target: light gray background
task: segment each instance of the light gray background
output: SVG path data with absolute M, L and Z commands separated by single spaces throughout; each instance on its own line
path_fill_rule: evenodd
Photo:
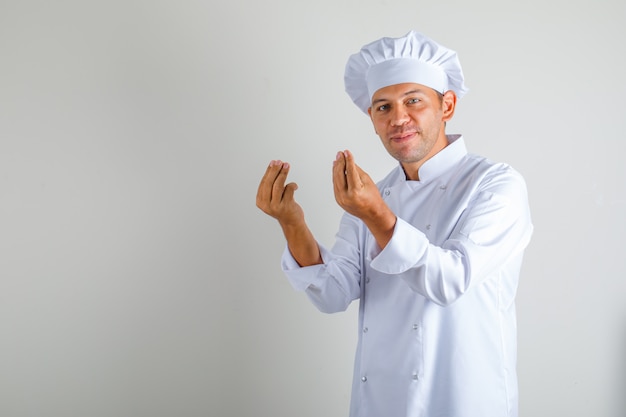
M 395 165 L 379 143 L 369 123 L 343 92 L 342 76 L 346 58 L 365 43 L 382 36 L 402 36 L 411 29 L 422 31 L 459 53 L 470 91 L 460 102 L 447 132 L 464 134 L 470 150 L 513 165 L 526 176 L 536 230 L 524 264 L 518 300 L 521 416 L 626 416 L 625 190 L 624 131 L 626 4 L 622 1 L 370 1 L 340 0 L 128 1 L 0 1 L 0 415 L 4 417 L 139 416 L 346 416 L 356 333 L 356 305 L 340 315 L 322 315 L 289 286 L 278 265 L 284 242 L 276 222 L 254 207 L 257 184 L 271 158 L 291 161 L 299 199 L 320 242 L 331 245 L 341 212 L 333 200 L 330 169 L 336 151 L 348 148 L 376 180 Z

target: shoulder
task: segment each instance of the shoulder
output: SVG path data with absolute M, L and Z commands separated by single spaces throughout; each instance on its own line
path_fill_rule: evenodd
M 474 190 L 479 193 L 487 193 L 500 196 L 512 201 L 520 203 L 527 200 L 527 186 L 524 178 L 521 173 L 509 164 L 505 162 L 495 162 L 483 156 L 472 154 L 468 154 L 462 163 L 460 175 L 469 178 L 473 185 Z
M 485 181 L 501 179 L 508 179 L 518 181 L 525 182 L 523 176 L 516 169 L 506 162 L 495 162 L 486 157 L 468 153 L 460 165 L 461 165 L 461 169 L 467 173 L 472 173 L 476 176 L 480 177 Z

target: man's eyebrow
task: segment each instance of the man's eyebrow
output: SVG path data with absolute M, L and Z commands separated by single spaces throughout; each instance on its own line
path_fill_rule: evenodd
M 413 89 L 404 93 L 403 96 L 405 97 L 412 94 L 420 93 L 424 93 L 424 90 L 417 88 L 418 89 Z M 385 102 L 390 100 L 384 97 L 382 97 L 372 101 L 372 105 L 376 104 L 380 102 Z

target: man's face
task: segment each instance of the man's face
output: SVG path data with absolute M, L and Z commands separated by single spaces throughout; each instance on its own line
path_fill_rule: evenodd
M 410 179 L 417 179 L 417 171 L 424 162 L 442 149 L 448 144 L 445 135 L 445 122 L 452 117 L 456 98 L 452 92 L 448 92 L 442 97 L 432 89 L 423 85 L 412 83 L 403 83 L 382 88 L 375 92 L 369 112 L 375 130 L 389 154 L 401 163 Z

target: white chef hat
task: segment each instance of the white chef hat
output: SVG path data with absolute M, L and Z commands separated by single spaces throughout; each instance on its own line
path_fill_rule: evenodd
M 425 85 L 441 93 L 452 89 L 460 99 L 468 90 L 464 84 L 464 79 L 459 60 L 455 52 L 439 44 L 422 34 L 411 30 L 406 36 L 399 38 L 392 38 L 386 37 L 370 43 L 362 47 L 358 53 L 351 55 L 347 63 L 344 76 L 345 90 L 356 105 L 366 114 L 371 104 L 372 95 L 379 89 L 391 85 L 410 82 Z

